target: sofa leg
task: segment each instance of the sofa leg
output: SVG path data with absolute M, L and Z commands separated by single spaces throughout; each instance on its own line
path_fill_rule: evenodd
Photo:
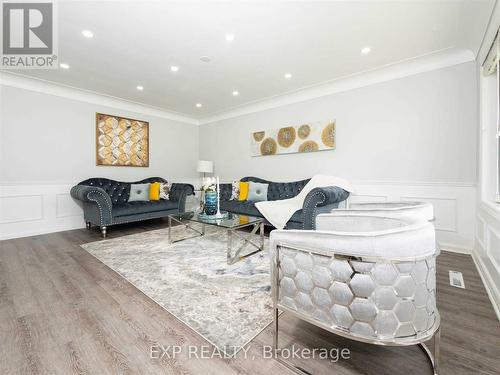
M 101 233 L 103 238 L 106 238 L 107 234 L 107 227 L 105 226 L 101 226 Z
M 91 228 L 91 222 L 86 222 L 86 227 L 89 231 Z

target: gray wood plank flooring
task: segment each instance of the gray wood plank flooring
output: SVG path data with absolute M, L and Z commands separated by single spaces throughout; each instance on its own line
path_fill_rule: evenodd
M 272 344 L 272 326 L 268 327 L 251 342 L 246 357 L 242 351 L 234 358 L 188 359 L 185 352 L 174 358 L 151 358 L 151 345 L 209 345 L 205 340 L 158 305 L 113 271 L 80 248 L 80 244 L 101 239 L 97 229 L 82 229 L 4 241 L 0 241 L 0 374 L 289 374 L 293 373 L 273 359 L 264 358 L 263 347 Z M 500 326 L 471 256 L 443 252 L 438 259 L 438 307 L 442 317 L 441 374 L 500 374 Z M 295 364 L 314 374 L 338 374 L 342 375 L 367 374 L 431 374 L 430 368 L 421 351 L 415 347 L 397 348 L 379 347 L 343 339 L 284 313 L 280 319 L 280 346 L 304 348 L 349 348 L 352 359 L 335 362 L 326 359 L 294 360 Z M 167 220 L 156 220 L 138 224 L 110 227 L 109 236 L 114 237 L 165 227 Z M 453 288 L 449 284 L 448 269 L 463 271 L 466 289 Z

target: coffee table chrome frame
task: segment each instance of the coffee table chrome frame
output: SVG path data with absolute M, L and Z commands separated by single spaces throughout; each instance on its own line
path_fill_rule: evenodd
M 250 223 L 246 225 L 235 228 L 227 228 L 227 264 L 231 265 L 239 261 L 257 253 L 264 249 L 264 225 L 263 221 L 259 221 L 261 222 Z M 245 241 L 236 251 L 232 256 L 232 245 L 233 233 L 239 237 Z M 253 224 L 252 230 L 248 236 L 244 236 L 234 229 L 242 228 Z M 257 250 L 245 254 L 240 256 L 241 251 L 248 245 L 253 245 Z M 259 229 L 260 243 L 258 244 L 254 243 L 254 242 L 248 238 L 256 234 Z
M 202 223 L 202 230 L 200 231 L 190 225 L 189 224 L 189 220 L 183 221 L 176 218 L 169 214 L 168 219 L 168 240 L 169 244 L 170 244 L 186 240 L 188 239 L 200 237 L 205 235 L 205 225 L 206 224 Z M 172 220 L 180 224 L 185 226 L 186 229 L 190 229 L 199 234 L 192 236 L 179 239 L 173 241 L 171 236 Z
M 263 220 L 239 225 L 229 228 L 230 227 L 216 226 L 227 230 L 227 264 L 231 265 L 235 263 L 259 252 L 264 249 L 264 224 Z M 192 221 L 188 217 L 184 220 L 174 217 L 174 215 L 168 215 L 168 240 L 169 244 L 178 242 L 193 238 L 201 237 L 205 235 L 205 225 L 211 223 L 204 223 L 200 221 L 194 221 L 203 225 L 201 231 L 188 224 Z M 172 224 L 172 220 L 197 233 L 197 235 L 187 237 L 175 240 L 172 240 L 171 232 Z M 233 235 L 240 237 L 244 242 L 235 252 L 232 256 L 233 250 L 232 252 Z M 249 235 L 245 237 L 236 230 L 253 225 L 253 227 Z M 243 250 L 247 247 L 248 244 L 258 249 L 248 253 L 240 255 Z M 256 234 L 259 229 L 259 245 L 252 241 L 249 237 Z

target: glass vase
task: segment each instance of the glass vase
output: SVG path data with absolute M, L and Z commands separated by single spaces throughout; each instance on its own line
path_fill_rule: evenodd
M 205 194 L 205 214 L 209 215 L 213 215 L 217 213 L 217 192 L 213 191 L 206 191 Z

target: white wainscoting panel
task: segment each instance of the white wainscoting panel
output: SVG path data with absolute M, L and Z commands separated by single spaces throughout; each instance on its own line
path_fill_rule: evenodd
M 70 189 L 78 182 L 70 183 L 46 184 L 42 183 L 32 184 L 12 184 L 0 186 L 0 240 L 36 235 L 85 227 L 83 216 L 83 211 L 79 202 L 70 197 Z M 197 179 L 173 179 L 172 182 L 186 182 L 198 187 L 200 183 Z M 200 204 L 195 196 L 188 198 L 188 206 L 192 208 Z
M 42 220 L 43 216 L 43 196 L 40 194 L 35 194 L 31 195 L 20 195 L 0 196 L 0 224 L 16 223 L 21 222 Z
M 352 181 L 356 192 L 349 197 L 350 202 L 382 202 L 391 201 L 414 200 L 430 202 L 434 206 L 435 222 L 437 238 L 442 249 L 454 252 L 471 254 L 474 244 L 474 224 L 476 192 L 476 185 L 471 183 L 440 183 L 397 181 Z M 223 183 L 229 183 L 239 178 L 224 179 Z
M 351 202 L 412 201 L 423 201 L 431 203 L 434 207 L 435 223 L 437 237 L 442 249 L 462 253 L 471 254 L 474 242 L 474 217 L 476 186 L 471 184 L 435 183 L 401 182 L 388 182 L 376 181 L 372 182 L 354 181 L 356 192 L 350 196 Z
M 56 217 L 61 218 L 77 216 L 82 217 L 82 209 L 78 204 L 71 196 L 69 192 L 67 193 L 60 193 L 56 194 Z
M 6 239 L 80 228 L 85 226 L 82 210 L 69 194 L 72 184 L 44 184 L 24 185 L 4 185 L 0 187 L 0 239 Z
M 474 243 L 474 227 L 478 228 L 478 222 L 474 223 L 474 205 L 476 188 L 472 185 L 450 184 L 419 184 L 375 182 L 362 182 L 355 182 L 356 193 L 351 196 L 351 202 L 375 202 L 409 200 L 417 200 L 428 201 L 434 205 L 438 240 L 444 249 L 453 251 L 470 253 Z M 6 239 L 85 227 L 82 210 L 78 202 L 74 201 L 69 194 L 72 183 L 25 185 L 5 185 L 0 187 L 0 239 Z M 197 197 L 189 197 L 188 204 L 189 208 L 197 206 Z M 492 246 L 496 246 L 498 238 L 490 235 L 488 242 Z M 199 187 L 199 181 L 192 179 L 185 181 Z
M 476 220 L 475 245 L 473 253 L 473 257 L 482 279 L 500 321 L 500 204 L 481 202 L 478 206 Z
M 436 230 L 450 232 L 457 232 L 457 223 L 458 219 L 457 208 L 457 198 L 449 198 L 427 197 L 423 197 L 409 196 L 407 197 L 401 197 L 401 200 L 414 201 L 422 201 L 427 202 L 432 204 L 434 208 L 434 211 L 440 214 L 435 216 L 435 221 L 434 223 Z
M 476 240 L 482 248 L 485 248 L 485 242 L 487 225 L 483 218 L 477 214 L 476 219 L 476 229 L 475 233 L 476 237 Z
M 490 259 L 495 269 L 500 272 L 500 234 L 497 230 L 500 230 L 500 226 L 495 229 L 492 228 L 488 228 L 487 237 L 487 246 L 486 251 L 487 255 Z

